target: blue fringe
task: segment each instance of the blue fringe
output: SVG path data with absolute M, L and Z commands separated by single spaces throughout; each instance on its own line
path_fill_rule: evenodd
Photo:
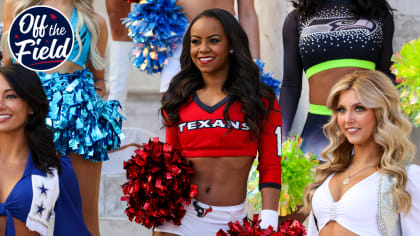
M 257 60 L 255 61 L 260 71 L 260 77 L 261 81 L 268 85 L 272 87 L 277 97 L 280 93 L 281 87 L 281 81 L 277 80 L 272 77 L 272 73 L 264 73 L 264 70 L 263 70 L 265 63 L 261 62 L 259 59 L 255 59 Z
M 123 23 L 129 30 L 129 35 L 132 39 L 135 45 L 131 51 L 130 56 L 131 63 L 142 71 L 146 71 L 148 74 L 161 72 L 164 65 L 168 57 L 172 56 L 174 50 L 182 43 L 182 39 L 188 22 L 181 10 L 182 8 L 175 5 L 176 0 L 149 0 L 138 4 L 134 4 L 133 9 Z
M 96 92 L 94 88 L 94 83 L 93 76 L 86 68 L 72 73 L 61 74 L 57 72 L 50 74 L 42 72 L 38 72 L 49 102 L 50 109 L 46 122 L 54 132 L 54 142 L 57 150 L 62 154 L 76 153 L 80 155 L 85 159 L 92 159 L 94 162 L 108 160 L 107 152 L 119 148 L 123 135 L 121 131 L 123 117 L 118 110 L 121 106 L 118 101 L 104 101 Z

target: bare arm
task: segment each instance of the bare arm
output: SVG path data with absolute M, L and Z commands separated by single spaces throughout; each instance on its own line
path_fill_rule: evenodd
M 98 51 L 100 56 L 103 57 L 105 56 L 105 52 L 108 38 L 108 34 L 107 27 L 105 20 L 102 16 L 101 16 L 97 14 L 95 16 L 97 21 L 99 25 L 99 36 L 97 44 Z M 106 92 L 105 77 L 105 69 L 99 69 L 99 70 L 95 68 L 94 67 L 90 61 L 88 61 L 87 66 L 87 67 L 92 73 L 94 77 L 95 81 L 95 88 L 97 88 L 97 92 L 99 96 L 103 97 L 104 96 Z
M 244 29 L 247 34 L 249 41 L 250 46 L 251 54 L 253 58 L 260 58 L 260 50 L 259 31 L 258 18 L 254 6 L 254 0 L 238 0 L 238 13 L 239 21 L 241 25 Z
M 120 19 L 127 17 L 130 11 L 130 3 L 124 1 L 123 3 L 121 0 L 106 0 L 106 9 L 108 14 L 110 27 L 112 36 L 112 39 L 116 41 L 131 41 L 131 39 L 128 35 L 128 29 L 122 24 L 122 20 Z
M 261 221 L 260 226 L 264 229 L 268 228 L 268 227 L 272 226 L 274 230 L 277 230 L 278 224 L 278 211 L 277 211 L 279 203 L 280 193 L 280 189 L 275 188 L 271 187 L 266 187 L 262 189 L 261 188 L 262 204 L 262 209 L 260 217 Z
M 13 62 L 11 58 L 8 57 L 9 53 L 9 47 L 5 40 L 8 36 L 8 31 L 10 27 L 13 20 L 13 15 L 15 7 L 15 4 L 19 1 L 15 0 L 5 0 L 4 6 L 3 9 L 3 26 L 2 43 L 1 43 L 3 54 L 3 65 L 11 64 Z
M 279 202 L 280 196 L 280 189 L 276 188 L 269 187 L 265 187 L 261 189 L 262 205 L 262 209 L 267 209 L 277 211 L 278 209 Z

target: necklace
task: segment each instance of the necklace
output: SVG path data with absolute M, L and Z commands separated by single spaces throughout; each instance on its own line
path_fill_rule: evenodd
M 371 165 L 373 166 L 369 166 L 362 169 L 351 175 L 350 174 L 350 166 L 348 169 L 348 177 L 344 179 L 343 184 L 345 185 L 349 184 L 350 180 L 350 178 L 360 173 L 365 170 L 373 167 L 377 165 Z

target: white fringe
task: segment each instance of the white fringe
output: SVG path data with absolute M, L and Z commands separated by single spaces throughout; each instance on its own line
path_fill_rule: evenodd
M 42 236 L 46 236 L 47 235 L 48 227 L 43 224 L 39 222 L 34 219 L 32 219 L 28 217 L 26 221 L 26 225 L 29 230 L 37 232 Z

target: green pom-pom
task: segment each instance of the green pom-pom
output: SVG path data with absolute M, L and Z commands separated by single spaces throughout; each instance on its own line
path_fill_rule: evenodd
M 303 203 L 303 198 L 304 188 L 315 179 L 315 174 L 314 170 L 318 163 L 315 159 L 315 155 L 311 156 L 302 153 L 300 146 L 302 139 L 297 138 L 289 139 L 282 144 L 282 158 L 281 162 L 282 166 L 282 187 L 279 205 L 279 214 L 283 216 L 287 215 L 297 210 L 297 206 L 302 205 Z M 257 171 L 258 162 L 256 158 L 252 166 L 248 180 L 248 188 L 247 197 L 249 205 L 256 210 L 261 210 L 261 196 L 258 187 L 259 175 Z
M 402 47 L 401 51 L 393 55 L 391 60 L 394 62 L 393 66 L 391 68 L 392 73 L 396 75 L 397 80 L 398 84 L 397 87 L 400 93 L 401 108 L 405 113 L 412 121 L 415 126 L 420 126 L 420 105 L 419 101 L 420 87 L 420 37 L 419 39 L 410 41 Z
M 261 195 L 259 189 L 259 174 L 257 170 L 258 162 L 257 158 L 255 158 L 250 171 L 247 184 L 247 200 L 249 205 L 255 210 L 261 210 L 262 203 L 261 199 Z

